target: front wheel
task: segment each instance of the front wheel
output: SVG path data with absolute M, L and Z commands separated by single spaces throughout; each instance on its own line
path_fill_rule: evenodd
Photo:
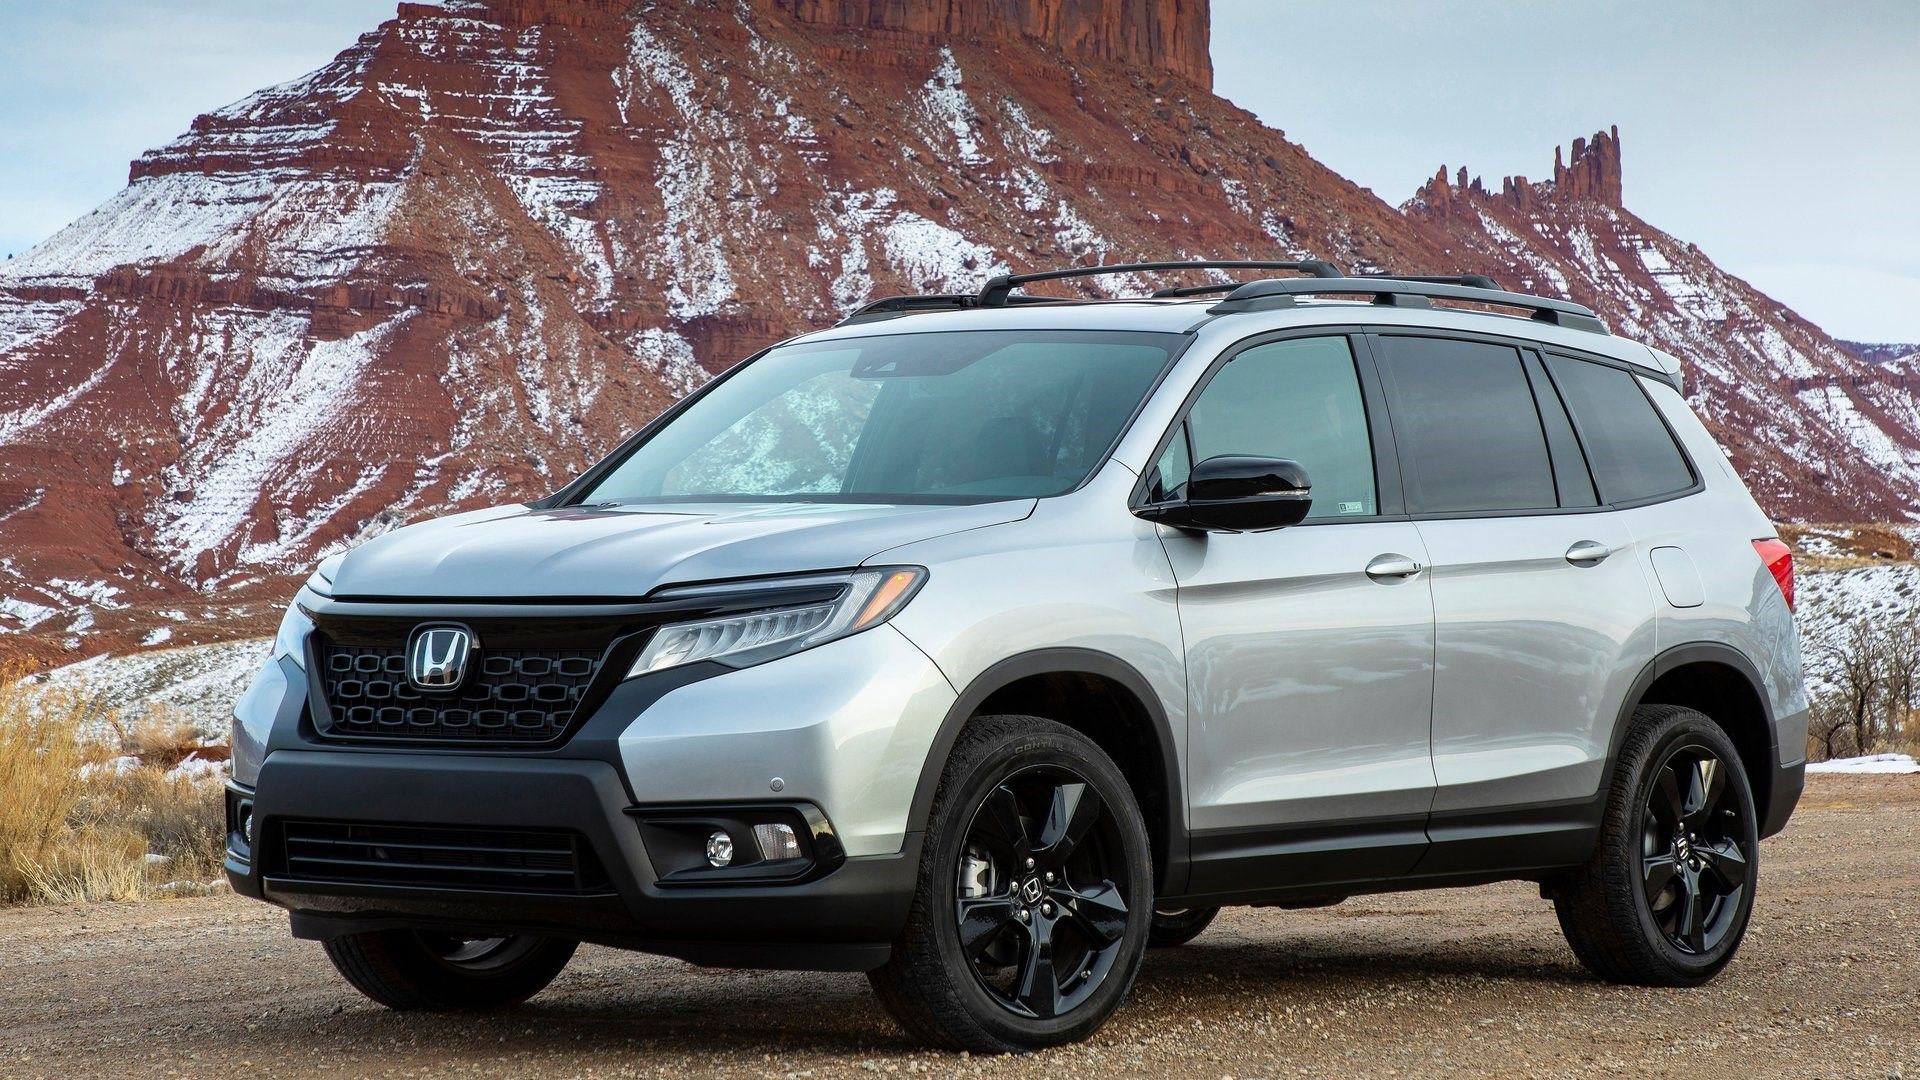
M 933 1045 L 979 1052 L 1016 1052 L 1077 1041 L 1096 1031 L 1123 1002 L 1142 964 L 1152 914 L 1153 890 L 1148 840 L 1136 801 L 1125 779 L 1104 752 L 1084 736 L 1059 724 L 1035 717 L 997 716 L 972 720 L 953 749 L 935 800 L 909 921 L 887 965 L 869 975 L 878 997 L 909 1033 Z
M 1598 846 L 1588 865 L 1563 883 L 1554 904 L 1564 932 L 1580 961 L 1608 981 L 1647 986 L 1694 986 L 1708 981 L 1731 960 L 1747 928 L 1758 880 L 1757 816 L 1749 784 L 1735 748 L 1723 731 L 1701 712 L 1673 706 L 1643 706 L 1637 710 L 1619 760 Z
M 357 989 L 377 1003 L 396 1010 L 471 1011 L 498 1009 L 518 1004 L 545 988 L 567 964 L 579 943 L 570 940 L 525 936 L 474 939 L 409 930 L 390 930 L 351 935 L 324 942 L 325 952 L 342 975 Z

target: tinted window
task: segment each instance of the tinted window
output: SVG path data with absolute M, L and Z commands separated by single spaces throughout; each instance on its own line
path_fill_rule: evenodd
M 1598 506 L 1598 500 L 1590 472 L 1563 400 L 1542 367 L 1538 354 L 1523 353 L 1528 377 L 1532 384 L 1548 442 L 1553 465 L 1559 504 L 1563 508 L 1581 508 Z
M 1439 513 L 1555 508 L 1556 491 L 1544 433 L 1519 353 L 1511 348 L 1468 341 L 1388 336 L 1377 339 L 1390 388 L 1390 399 L 1409 508 L 1416 512 Z
M 1310 519 L 1367 516 L 1378 512 L 1370 435 L 1350 345 L 1344 337 L 1287 340 L 1256 346 L 1240 353 L 1215 373 L 1190 412 L 1191 457 L 1178 434 L 1160 464 L 1163 489 L 1176 492 L 1192 461 L 1239 454 L 1292 459 L 1304 465 L 1313 484 Z
M 1601 497 L 1608 503 L 1625 503 L 1673 493 L 1691 487 L 1695 478 L 1670 432 L 1633 375 L 1620 369 L 1559 356 L 1549 356 L 1546 361 L 1578 426 Z
M 582 497 L 587 501 L 694 501 L 712 498 L 771 501 L 960 501 L 1056 495 L 1075 488 L 1090 474 L 1185 339 L 1173 334 L 995 331 L 883 335 L 777 347 L 691 404 Z

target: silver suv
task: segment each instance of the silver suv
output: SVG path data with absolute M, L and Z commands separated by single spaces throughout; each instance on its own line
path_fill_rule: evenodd
M 1730 961 L 1750 919 L 1760 839 L 1782 829 L 1802 790 L 1805 711 L 1788 551 L 1683 398 L 1678 360 L 1609 333 L 1586 308 L 1499 290 L 1485 278 L 1348 277 L 1325 263 L 1178 263 L 1178 268 L 1301 273 L 1108 302 L 1046 300 L 1020 290 L 1048 278 L 1167 269 L 1168 263 L 994 279 L 981 294 L 897 297 L 736 365 L 552 497 L 415 524 L 323 562 L 289 608 L 272 656 L 236 709 L 226 869 L 237 891 L 281 906 L 366 996 L 397 1009 L 501 1008 L 540 991 L 584 940 L 716 965 L 866 971 L 885 1006 L 919 1039 L 983 1052 L 1032 1048 L 1087 1037 L 1122 1003 L 1149 947 L 1188 941 L 1225 905 L 1317 906 L 1362 893 L 1522 879 L 1539 882 L 1580 961 L 1605 980 L 1666 987 L 1704 983 Z

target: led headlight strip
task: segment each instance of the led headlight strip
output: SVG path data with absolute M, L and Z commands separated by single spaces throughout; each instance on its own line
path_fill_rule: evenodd
M 628 673 L 629 677 L 701 661 L 716 661 L 734 667 L 746 667 L 795 653 L 882 624 L 904 607 L 927 577 L 921 567 L 891 567 L 857 571 L 844 576 L 844 591 L 831 601 L 745 612 L 662 626 L 654 633 Z M 660 597 L 693 600 L 708 594 L 723 596 L 741 591 L 742 586 L 763 589 L 822 584 L 820 574 L 802 578 L 762 579 L 740 585 L 674 590 Z

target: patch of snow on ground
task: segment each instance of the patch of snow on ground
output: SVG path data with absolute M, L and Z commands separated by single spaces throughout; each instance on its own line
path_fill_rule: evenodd
M 165 778 L 170 781 L 188 780 L 193 781 L 201 781 L 213 779 L 224 779 L 230 772 L 230 762 L 226 760 L 212 760 L 190 755 L 166 773 Z
M 1920 762 L 1908 754 L 1887 753 L 1848 758 L 1842 758 L 1808 764 L 1805 771 L 1812 773 L 1864 774 L 1909 774 L 1920 773 Z
M 17 629 L 0 625 L 0 634 L 30 629 L 58 614 L 57 609 L 12 597 L 0 598 L 0 618 L 8 618 L 16 620 L 21 624 Z
M 58 688 L 78 691 L 99 701 L 99 712 L 86 727 L 88 736 L 102 737 L 112 733 L 105 712 L 118 711 L 123 722 L 133 722 L 157 707 L 166 709 L 190 724 L 201 738 L 224 743 L 230 734 L 232 708 L 269 652 L 270 640 L 259 639 L 149 651 L 118 657 L 106 654 L 50 671 L 35 679 Z
M 1800 632 L 1805 674 L 1811 696 L 1817 698 L 1829 690 L 1833 683 L 1835 651 L 1844 647 L 1852 624 L 1857 620 L 1886 622 L 1911 618 L 1920 607 L 1920 563 L 1892 563 L 1852 569 L 1801 573 L 1796 580 L 1796 622 Z

